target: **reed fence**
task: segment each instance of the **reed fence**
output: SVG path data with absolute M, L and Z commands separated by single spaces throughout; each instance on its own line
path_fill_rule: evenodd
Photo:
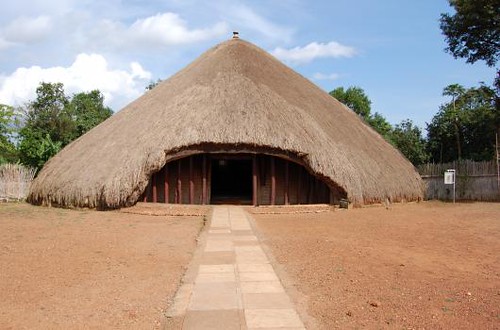
M 36 173 L 36 169 L 17 164 L 4 164 L 0 166 L 0 201 L 17 201 L 24 200 L 28 193 L 30 185 Z

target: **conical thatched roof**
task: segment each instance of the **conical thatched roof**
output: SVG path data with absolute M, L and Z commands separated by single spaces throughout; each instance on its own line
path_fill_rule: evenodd
M 203 144 L 243 146 L 279 151 L 300 156 L 307 167 L 327 182 L 338 185 L 346 191 L 349 199 L 359 204 L 385 200 L 413 200 L 422 198 L 422 181 L 410 162 L 350 110 L 312 83 L 261 49 L 241 39 L 232 39 L 213 47 L 188 66 L 127 106 L 122 110 L 66 147 L 46 164 L 32 185 L 29 197 L 30 202 L 67 206 L 112 208 L 133 205 L 143 192 L 151 175 L 163 167 L 166 162 L 178 156 L 178 152 L 195 146 L 197 150 L 203 150 Z

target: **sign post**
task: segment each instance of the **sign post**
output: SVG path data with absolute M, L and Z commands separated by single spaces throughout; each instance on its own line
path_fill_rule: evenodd
M 456 183 L 455 176 L 456 178 L 456 173 L 455 169 L 448 169 L 444 174 L 444 184 L 447 185 L 453 185 L 453 203 L 455 203 L 456 195 Z

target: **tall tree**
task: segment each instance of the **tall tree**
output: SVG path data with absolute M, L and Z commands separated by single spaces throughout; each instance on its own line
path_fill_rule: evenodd
M 495 103 L 495 91 L 484 85 L 477 88 L 466 89 L 458 85 L 451 85 L 445 88 L 444 94 L 451 96 L 453 100 L 442 105 L 439 111 L 427 125 L 428 137 L 428 150 L 434 162 L 447 162 L 462 158 L 479 161 L 492 159 L 494 155 L 495 127 L 495 118 L 496 114 Z
M 458 110 L 456 106 L 456 102 L 457 98 L 463 96 L 465 92 L 465 88 L 458 84 L 453 84 L 444 88 L 443 92 L 443 96 L 449 96 L 453 97 L 450 105 L 452 108 L 448 109 L 447 116 L 451 122 L 453 126 L 455 135 L 456 144 L 457 156 L 460 161 L 461 157 L 461 145 L 460 141 L 459 116 Z
M 500 58 L 500 0 L 449 0 L 450 5 L 455 9 L 455 14 L 451 15 L 446 13 L 441 14 L 440 26 L 448 44 L 446 50 L 456 58 L 464 58 L 469 63 L 474 63 L 483 59 L 489 67 L 494 67 Z M 497 133 L 500 137 L 500 71 L 497 67 L 496 77 L 494 78 L 495 94 L 495 112 L 494 120 L 496 127 Z
M 413 121 L 407 119 L 395 125 L 391 135 L 391 138 L 395 146 L 400 150 L 402 154 L 416 166 L 424 163 L 429 160 L 429 156 L 426 150 L 426 142 L 419 127 L 414 125 Z
M 104 95 L 98 90 L 94 90 L 89 92 L 82 92 L 74 95 L 68 104 L 68 110 L 74 122 L 74 129 L 72 139 L 76 138 L 82 135 L 112 115 L 113 111 L 104 105 Z
M 16 162 L 18 158 L 16 147 L 13 142 L 14 137 L 16 129 L 16 123 L 17 119 L 16 114 L 13 107 L 1 104 L 0 105 L 0 164 L 11 162 Z
M 49 134 L 52 140 L 57 141 L 61 141 L 64 145 L 71 140 L 73 127 L 72 119 L 66 108 L 69 102 L 68 98 L 64 92 L 64 88 L 62 83 L 48 83 L 42 82 L 36 90 L 36 99 L 28 104 L 25 110 L 25 124 L 21 132 L 21 137 L 24 136 L 27 130 L 33 131 L 42 136 Z
M 355 86 L 351 86 L 346 89 L 339 87 L 330 92 L 329 94 L 348 107 L 362 118 L 366 122 L 387 140 L 391 143 L 391 135 L 392 127 L 383 115 L 377 112 L 373 114 L 371 112 L 371 101 L 362 88 Z
M 490 66 L 494 66 L 500 57 L 500 2 L 497 0 L 449 0 L 449 4 L 455 9 L 455 14 L 451 15 L 446 13 L 441 14 L 440 22 L 440 26 L 448 44 L 446 50 L 452 54 L 455 58 L 465 58 L 468 63 L 473 63 L 479 60 L 484 60 Z
M 345 90 L 343 87 L 339 87 L 330 92 L 329 94 L 348 107 L 360 116 L 366 120 L 370 118 L 371 112 L 371 102 L 363 89 L 359 87 L 355 86 L 351 86 Z
M 393 128 L 392 125 L 388 122 L 384 116 L 377 112 L 376 112 L 368 118 L 367 121 L 373 128 L 389 142 L 392 143 L 392 132 Z
M 22 163 L 39 168 L 51 157 L 57 153 L 60 149 L 110 116 L 113 111 L 103 105 L 104 99 L 103 95 L 97 90 L 86 93 L 78 93 L 71 98 L 65 95 L 63 83 L 46 83 L 42 82 L 36 90 L 37 97 L 25 109 L 25 123 L 20 132 L 20 139 L 19 150 Z

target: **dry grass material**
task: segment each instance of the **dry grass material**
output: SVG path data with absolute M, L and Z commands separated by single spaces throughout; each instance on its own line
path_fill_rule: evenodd
M 29 187 L 35 175 L 36 170 L 19 164 L 4 164 L 0 166 L 0 201 L 17 201 L 24 200 L 27 196 Z
M 260 150 L 273 150 L 277 153 L 295 155 L 313 173 L 331 185 L 336 185 L 345 190 L 351 202 L 361 204 L 384 201 L 414 200 L 423 199 L 423 183 L 412 164 L 353 112 L 312 83 L 261 49 L 241 39 L 233 39 L 213 47 L 188 66 L 141 97 L 110 118 L 69 145 L 47 163 L 31 187 L 29 199 L 32 203 L 76 207 L 116 208 L 135 204 L 147 185 L 152 174 L 190 148 L 203 152 L 203 145 L 221 146 L 221 153 L 228 144 L 237 150 L 242 146 L 253 146 L 256 153 Z

